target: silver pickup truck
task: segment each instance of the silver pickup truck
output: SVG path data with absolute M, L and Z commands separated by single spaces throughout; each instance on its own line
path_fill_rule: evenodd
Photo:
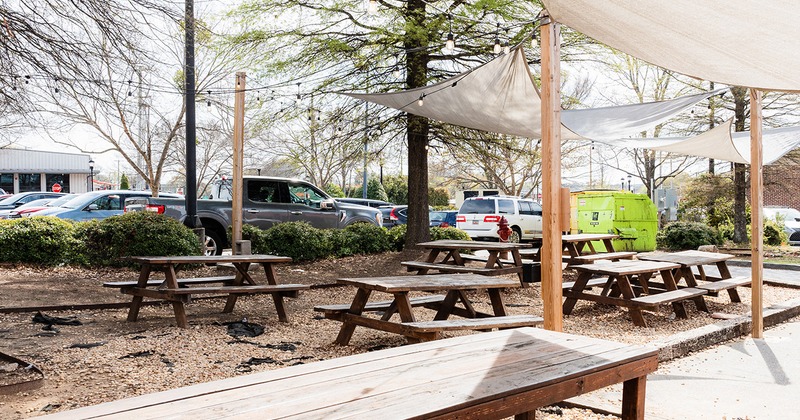
M 294 221 L 305 221 L 317 228 L 343 228 L 352 224 L 361 222 L 382 226 L 382 215 L 378 209 L 357 205 L 337 202 L 318 187 L 302 180 L 270 177 L 244 177 L 243 182 L 243 222 L 265 230 L 281 222 Z M 232 206 L 229 181 L 215 184 L 213 199 L 198 199 L 197 204 L 197 212 L 207 237 L 206 245 L 209 253 L 221 254 L 223 248 L 228 247 L 226 232 L 231 224 Z M 161 213 L 183 222 L 186 217 L 184 198 L 168 198 L 136 197 L 125 200 L 125 211 L 151 211 Z

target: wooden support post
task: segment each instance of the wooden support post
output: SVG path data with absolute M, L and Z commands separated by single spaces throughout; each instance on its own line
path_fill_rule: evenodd
M 561 202 L 561 153 L 560 144 L 561 140 L 560 101 L 560 25 L 552 20 L 545 13 L 541 31 L 541 72 L 542 164 L 543 235 L 541 252 L 542 296 L 543 301 L 544 329 L 562 331 L 563 326 L 562 303 L 562 252 L 560 212 Z
M 232 242 L 234 245 L 234 253 L 238 252 L 236 245 L 242 240 L 242 224 L 243 210 L 242 206 L 243 184 L 243 150 L 245 99 L 246 77 L 246 73 L 237 71 L 236 76 L 234 111 L 233 138 L 233 158 L 232 191 Z
M 752 311 L 752 338 L 763 338 L 763 303 L 762 299 L 763 281 L 763 176 L 762 172 L 763 166 L 762 141 L 762 92 L 750 88 L 750 113 L 751 117 L 750 128 L 751 153 L 750 162 L 751 206 L 751 251 L 752 257 L 751 261 L 752 281 L 751 285 L 752 297 L 751 307 Z

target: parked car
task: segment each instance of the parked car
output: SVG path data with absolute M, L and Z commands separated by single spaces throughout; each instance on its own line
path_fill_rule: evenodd
M 395 204 L 381 200 L 370 199 L 356 198 L 334 198 L 335 201 L 339 202 L 366 206 L 375 208 L 379 208 L 383 206 L 393 206 Z
M 398 206 L 384 206 L 379 208 L 382 214 L 383 220 L 383 226 L 389 228 L 399 225 L 407 223 L 407 215 L 408 205 L 400 205 Z
M 456 220 L 458 212 L 457 210 L 450 210 L 446 211 L 433 211 L 429 213 L 429 223 L 431 227 L 440 227 L 444 228 L 449 227 L 456 227 Z
M 44 198 L 42 199 L 34 200 L 13 209 L 0 210 L 0 219 L 9 219 L 11 214 L 20 211 L 24 211 L 30 208 L 42 209 L 49 202 L 53 200 L 53 198 Z
M 498 223 L 502 216 L 506 218 L 512 231 L 509 242 L 518 242 L 522 240 L 535 240 L 542 232 L 542 208 L 538 203 L 530 199 L 508 196 L 491 196 L 487 197 L 477 197 L 466 199 L 459 210 L 457 217 L 457 227 L 467 233 L 472 239 L 481 240 L 500 240 L 497 233 Z
M 785 207 L 775 207 L 769 206 L 764 208 L 764 216 L 773 220 L 782 219 L 785 231 L 789 239 L 789 245 L 800 246 L 800 213 L 797 209 Z
M 36 192 L 25 192 L 12 195 L 4 199 L 0 200 L 0 210 L 5 210 L 14 209 L 22 205 L 32 201 L 47 198 L 57 198 L 66 194 L 64 193 L 60 193 L 41 191 Z
M 93 219 L 104 219 L 111 216 L 123 214 L 124 203 L 126 198 L 133 197 L 147 197 L 151 196 L 151 191 L 109 190 L 101 190 L 80 194 L 58 207 L 54 207 L 44 210 L 39 211 L 37 215 L 45 216 L 46 215 L 78 221 L 83 221 Z M 171 197 L 176 198 L 181 196 L 176 194 L 160 193 L 160 197 Z
M 38 213 L 39 211 L 61 206 L 63 204 L 71 200 L 77 196 L 77 194 L 67 194 L 63 196 L 55 199 L 42 199 L 48 201 L 42 205 L 35 205 L 33 204 L 43 200 L 37 200 L 24 205 L 10 211 L 7 217 L 9 219 L 13 219 L 25 217 L 29 217 Z

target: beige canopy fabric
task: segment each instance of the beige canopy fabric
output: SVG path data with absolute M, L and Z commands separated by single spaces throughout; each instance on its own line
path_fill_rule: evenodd
M 723 124 L 697 136 L 680 138 L 656 138 L 601 140 L 602 143 L 615 147 L 651 149 L 684 155 L 696 156 L 737 163 L 750 164 L 750 141 L 749 132 L 739 132 L 731 133 L 732 120 L 728 120 Z M 786 127 L 786 128 L 763 130 L 763 164 L 767 165 L 773 163 L 790 151 L 800 146 L 800 127 Z
M 426 87 L 391 93 L 377 94 L 365 94 L 347 93 L 346 95 L 399 110 L 456 125 L 496 133 L 532 138 L 541 138 L 541 102 L 540 95 L 534 84 L 522 47 L 516 47 L 508 54 L 504 54 L 485 64 L 441 82 Z M 716 90 L 666 101 L 588 109 L 562 111 L 562 139 L 614 139 L 628 135 L 635 135 L 669 119 L 699 102 L 724 90 Z
M 800 91 L 800 49 L 798 49 L 800 4 L 797 0 L 775 0 L 755 2 L 750 0 L 702 1 L 692 0 L 544 0 L 545 8 L 556 21 L 621 51 L 656 65 L 700 79 L 765 90 Z

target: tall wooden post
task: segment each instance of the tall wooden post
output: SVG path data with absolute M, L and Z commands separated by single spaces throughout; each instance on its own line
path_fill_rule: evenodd
M 763 165 L 762 142 L 762 92 L 750 88 L 750 113 L 751 117 L 750 128 L 751 153 L 750 162 L 751 204 L 751 272 L 752 282 L 751 286 L 752 296 L 751 306 L 752 310 L 752 338 L 763 338 L 763 303 L 762 299 L 763 279 L 763 177 L 762 173 Z
M 541 109 L 542 127 L 542 193 L 543 215 L 543 232 L 541 256 L 542 293 L 544 316 L 544 329 L 556 331 L 563 331 L 562 300 L 562 250 L 560 217 L 561 197 L 561 154 L 560 145 L 561 141 L 560 98 L 560 25 L 545 15 L 541 30 L 541 85 L 542 105 Z
M 234 253 L 236 253 L 237 245 L 242 238 L 242 221 L 243 211 L 242 206 L 243 184 L 243 150 L 245 99 L 246 73 L 237 71 L 236 76 L 234 111 L 233 138 L 233 158 L 232 191 L 232 237 Z

